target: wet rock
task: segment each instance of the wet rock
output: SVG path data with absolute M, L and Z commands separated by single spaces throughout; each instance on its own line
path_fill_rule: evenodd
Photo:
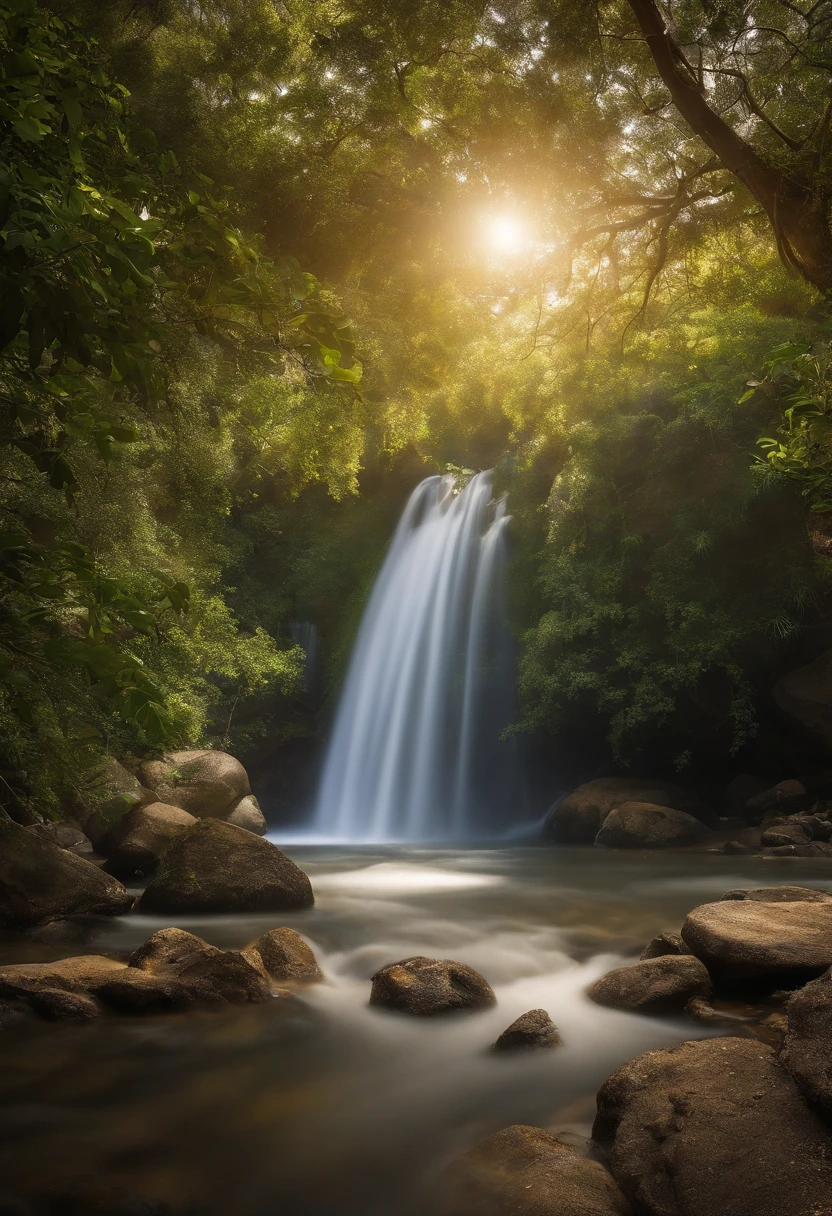
M 70 850 L 80 855 L 89 854 L 94 850 L 90 840 L 77 824 L 69 822 L 49 822 L 29 826 L 27 830 L 60 848 Z
M 693 844 L 708 834 L 708 829 L 698 820 L 686 813 L 674 809 L 642 802 L 628 802 L 616 808 L 609 813 L 595 839 L 596 845 L 614 848 L 656 848 L 677 847 Z
M 43 988 L 59 988 L 67 991 L 86 992 L 104 977 L 110 978 L 127 968 L 124 963 L 99 955 L 81 955 L 45 963 L 14 964 L 0 967 L 0 991 L 10 985 L 20 985 L 22 989 Z
M 278 982 L 313 983 L 322 981 L 324 977 L 312 949 L 299 933 L 289 927 L 279 927 L 268 932 L 243 951 L 243 955 L 258 969 L 262 968 L 269 977 Z
M 715 1038 L 639 1055 L 622 1066 L 600 1088 L 593 1137 L 609 1146 L 611 1172 L 641 1216 L 817 1216 L 829 1212 L 832 1189 L 832 1139 L 827 1128 L 804 1103 L 795 1084 L 777 1062 L 770 1048 L 751 1039 Z
M 522 1049 L 534 1049 L 555 1048 L 562 1045 L 562 1040 L 558 1030 L 545 1009 L 534 1009 L 523 1014 L 501 1033 L 493 1046 L 493 1050 L 501 1052 Z
M 218 949 L 195 935 L 175 927 L 171 927 L 156 932 L 134 951 L 129 960 L 129 966 L 156 974 L 177 973 L 180 969 L 189 965 L 204 955 L 215 953 Z
M 28 1005 L 39 1017 L 54 1021 L 88 1021 L 100 1016 L 102 1012 L 100 1004 L 90 994 L 71 992 L 56 988 L 44 987 L 32 989 L 27 998 Z
M 242 954 L 235 951 L 219 951 L 202 955 L 180 970 L 176 978 L 184 985 L 198 993 L 200 997 L 210 1002 L 236 1004 L 267 1002 L 272 996 L 268 982 L 262 975 Z
M 759 849 L 753 846 L 737 840 L 728 840 L 722 847 L 722 852 L 731 855 L 750 855 L 759 852 Z
M 632 1209 L 609 1173 L 600 1163 L 583 1156 L 539 1128 L 517 1125 L 498 1132 L 452 1162 L 444 1177 L 439 1205 L 440 1216 L 632 1216 Z
M 165 851 L 159 872 L 142 895 L 139 906 L 142 912 L 177 915 L 229 912 L 277 912 L 308 907 L 315 902 L 308 876 L 273 844 L 233 825 L 214 819 L 204 819 L 176 836 Z
M 265 978 L 251 961 L 239 952 L 222 950 L 183 930 L 171 928 L 158 931 L 130 956 L 129 971 L 149 977 L 151 992 L 153 980 L 174 981 L 188 990 L 189 995 L 182 999 L 182 1003 L 232 1004 L 261 1002 L 270 999 L 270 988 Z M 135 984 L 133 977 L 118 977 Z M 178 990 L 174 990 L 173 997 L 177 998 Z
M 794 823 L 785 822 L 768 828 L 764 831 L 761 837 L 761 846 L 766 847 L 772 847 L 793 844 L 805 844 L 809 842 L 810 836 L 802 825 Z
M 805 786 L 797 780 L 788 780 L 778 784 L 748 800 L 746 804 L 746 813 L 750 821 L 759 823 L 766 817 L 775 813 L 782 815 L 793 814 L 809 810 L 814 800 L 807 792 Z
M 828 1117 L 832 1119 L 832 970 L 792 995 L 786 1008 L 786 1031 L 784 1048 L 781 1058 L 805 1098 Z
M 160 802 L 180 807 L 197 817 L 224 817 L 232 810 L 233 806 L 251 792 L 246 770 L 236 758 L 222 751 L 210 750 L 188 750 L 166 754 L 162 760 L 147 761 L 140 768 L 139 777 L 143 784 L 154 791 Z
M 543 828 L 543 838 L 559 843 L 582 844 L 592 843 L 610 812 L 628 802 L 644 803 L 681 810 L 710 825 L 716 826 L 716 813 L 692 793 L 672 783 L 655 780 L 624 777 L 608 777 L 590 781 L 564 797 L 549 813 Z
M 823 891 L 808 888 L 793 886 L 779 886 L 773 887 L 750 889 L 736 889 L 727 892 L 721 897 L 723 901 L 749 900 L 757 902 L 775 903 L 784 902 L 813 902 L 828 903 L 832 902 L 832 896 Z
M 639 962 L 630 966 L 615 969 L 603 976 L 588 988 L 587 996 L 596 1003 L 612 1008 L 633 1012 L 655 1014 L 681 1012 L 692 997 L 708 997 L 713 989 L 708 971 L 700 961 L 691 955 L 677 956 L 661 956 Z
M 252 794 L 248 794 L 237 803 L 225 817 L 225 821 L 261 836 L 266 834 L 268 826 L 256 798 Z
M 782 976 L 808 979 L 820 974 L 832 964 L 832 903 L 811 901 L 763 902 L 753 899 L 721 901 L 699 906 L 687 916 L 682 929 L 682 937 L 694 954 L 703 961 L 712 975 L 733 979 Z
M 652 939 L 641 953 L 640 960 L 646 960 L 663 956 L 682 955 L 690 955 L 691 951 L 684 942 L 680 934 L 669 931 L 664 931 Z
M 778 846 L 770 849 L 767 855 L 774 856 L 786 856 L 807 857 L 828 858 L 832 857 L 832 843 L 818 841 L 811 841 L 806 844 L 790 844 Z
M 178 1011 L 197 1005 L 215 1003 L 187 985 L 174 978 L 157 976 L 148 972 L 129 967 L 112 978 L 104 978 L 92 986 L 97 998 L 113 1011 L 130 1015 L 158 1014 Z
M 370 1004 L 418 1016 L 429 1016 L 465 1010 L 470 1011 L 486 1008 L 496 1003 L 496 998 L 488 982 L 472 968 L 452 960 L 440 960 L 417 956 L 384 967 L 372 977 Z
M 148 875 L 156 869 L 162 854 L 172 839 L 186 828 L 193 826 L 197 821 L 196 817 L 178 807 L 155 802 L 131 810 L 105 836 L 98 847 L 108 857 L 107 870 L 120 878 L 129 878 L 139 874 Z
M 82 914 L 119 915 L 130 911 L 134 899 L 116 879 L 101 872 L 95 865 L 74 853 L 42 839 L 0 814 L 0 926 L 16 929 L 30 928 L 51 921 Z

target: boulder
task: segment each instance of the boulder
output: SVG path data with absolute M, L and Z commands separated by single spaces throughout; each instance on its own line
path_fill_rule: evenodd
M 638 802 L 681 810 L 712 826 L 716 826 L 717 820 L 715 812 L 700 801 L 696 795 L 672 783 L 655 780 L 625 777 L 608 777 L 590 781 L 564 797 L 550 811 L 543 828 L 543 837 L 558 843 L 589 844 L 593 842 L 606 818 L 612 810 L 628 802 Z
M 307 875 L 273 844 L 243 829 L 216 819 L 204 819 L 177 835 L 165 851 L 158 874 L 147 887 L 138 905 L 141 912 L 169 915 L 238 912 L 280 912 L 308 907 L 315 901 Z
M 191 964 L 204 955 L 216 952 L 218 948 L 211 945 L 198 936 L 177 928 L 173 927 L 157 931 L 132 953 L 129 959 L 130 968 L 147 971 L 157 975 L 177 974 L 179 970 Z
M 522 1049 L 556 1048 L 563 1044 L 558 1030 L 545 1009 L 534 1009 L 523 1014 L 501 1033 L 493 1046 L 493 1050 L 501 1052 Z
M 83 855 L 93 852 L 93 847 L 90 840 L 77 824 L 67 821 L 62 822 L 49 822 L 28 826 L 27 830 L 39 837 L 61 848 Z
M 8 819 L 0 813 L 0 926 L 15 929 L 27 929 L 43 923 L 77 915 L 121 915 L 131 910 L 134 899 L 116 879 L 104 873 L 91 862 L 36 835 Z
M 135 807 L 155 800 L 152 791 L 142 785 L 135 775 L 113 757 L 106 757 L 102 773 L 95 790 L 96 809 L 81 814 L 84 830 L 96 849 L 106 834 L 122 816 Z
M 222 950 L 209 944 L 197 936 L 176 928 L 169 928 L 155 933 L 130 956 L 129 970 L 152 980 L 172 981 L 188 990 L 187 1003 L 221 1004 L 226 1003 L 256 1003 L 270 999 L 270 987 L 255 964 L 239 952 Z
M 804 1097 L 828 1117 L 832 1119 L 832 971 L 828 971 L 820 978 L 808 984 L 791 997 L 787 1006 L 787 1024 L 784 1048 L 781 1058 Z
M 587 994 L 595 1003 L 612 1008 L 633 1012 L 657 1014 L 681 1012 L 692 997 L 708 997 L 712 990 L 712 983 L 706 967 L 692 955 L 666 955 L 640 961 L 630 966 L 615 969 L 603 976 L 588 988 Z
M 440 1216 L 631 1216 L 632 1209 L 608 1171 L 597 1161 L 585 1157 L 539 1128 L 517 1125 L 496 1133 L 453 1161 L 445 1173 L 439 1205 Z
M 197 822 L 197 818 L 178 807 L 155 802 L 132 809 L 105 835 L 99 847 L 108 859 L 106 870 L 120 878 L 130 878 L 137 874 L 148 875 L 156 869 L 164 849 L 176 835 Z
M 823 903 L 832 902 L 832 895 L 816 889 L 793 886 L 780 886 L 756 889 L 736 889 L 727 892 L 721 897 L 723 901 L 747 900 L 770 903 L 789 902 L 818 902 Z
M 818 841 L 811 841 L 805 844 L 785 844 L 770 848 L 767 855 L 780 856 L 827 858 L 832 857 L 832 843 Z
M 0 967 L 0 990 L 8 992 L 11 987 L 16 987 L 22 992 L 43 988 L 57 988 L 72 992 L 82 992 L 91 990 L 104 978 L 109 979 L 127 969 L 125 964 L 107 957 L 98 955 L 81 955 L 45 963 L 14 964 Z
M 67 991 L 59 988 L 43 987 L 34 987 L 27 995 L 26 1002 L 31 1010 L 40 1017 L 52 1021 L 89 1021 L 101 1015 L 102 1009 L 98 1001 L 93 997 L 84 993 Z
M 750 1039 L 712 1038 L 639 1055 L 622 1066 L 600 1088 L 593 1137 L 609 1147 L 611 1173 L 641 1216 L 826 1216 L 832 1209 L 832 1136 L 803 1101 L 796 1086 L 767 1046 Z
M 430 1016 L 459 1011 L 472 1011 L 486 1008 L 496 1003 L 496 998 L 488 982 L 471 967 L 451 960 L 440 960 L 417 956 L 384 967 L 372 977 L 370 1004 L 418 1016 Z
M 178 1011 L 197 1005 L 208 1003 L 201 994 L 175 978 L 157 976 L 145 971 L 129 967 L 111 977 L 103 977 L 93 985 L 93 990 L 99 1001 L 113 1011 L 130 1015 L 158 1014 Z
M 225 752 L 212 750 L 188 750 L 166 754 L 163 759 L 144 762 L 139 771 L 140 781 L 155 793 L 159 802 L 180 807 L 197 817 L 225 817 L 236 803 L 251 792 L 247 772 L 238 760 Z
M 781 824 L 770 826 L 762 833 L 761 842 L 762 847 L 773 847 L 794 844 L 807 844 L 811 838 L 803 825 L 787 822 Z
M 607 816 L 595 839 L 595 845 L 616 848 L 660 848 L 685 846 L 697 842 L 710 831 L 701 822 L 685 812 L 644 802 L 627 802 L 612 810 Z
M 828 745 L 832 744 L 832 650 L 827 650 L 805 665 L 782 677 L 774 686 L 773 693 L 777 706 Z
M 746 805 L 746 814 L 749 821 L 759 823 L 768 816 L 795 814 L 809 810 L 815 799 L 808 794 L 804 785 L 799 780 L 786 780 L 749 799 Z
M 252 794 L 248 794 L 237 803 L 224 820 L 261 836 L 267 834 L 268 826 L 256 798 Z
M 763 902 L 751 899 L 721 901 L 699 906 L 689 913 L 682 927 L 682 937 L 695 956 L 703 961 L 712 975 L 732 979 L 746 979 L 755 977 L 809 979 L 821 974 L 832 964 L 832 903 L 811 901 Z
M 279 927 L 268 932 L 244 950 L 243 954 L 251 964 L 277 982 L 313 983 L 322 981 L 324 977 L 312 949 L 300 934 L 288 927 Z
M 647 960 L 664 956 L 683 955 L 690 955 L 691 952 L 684 942 L 680 934 L 669 931 L 664 931 L 652 939 L 640 954 L 640 960 Z

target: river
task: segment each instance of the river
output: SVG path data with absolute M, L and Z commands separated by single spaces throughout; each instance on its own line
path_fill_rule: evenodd
M 687 910 L 732 888 L 794 883 L 832 890 L 832 873 L 822 861 L 719 856 L 700 853 L 644 854 L 553 848 L 470 849 L 305 847 L 288 850 L 311 877 L 318 901 L 311 911 L 287 916 L 221 916 L 176 921 L 221 948 L 240 948 L 279 922 L 294 926 L 313 942 L 327 982 L 266 1006 L 149 1019 L 109 1018 L 82 1025 L 39 1024 L 7 1032 L 0 1040 L 0 1176 L 5 1184 L 86 1177 L 115 1181 L 137 1194 L 165 1200 L 179 1216 L 414 1216 L 427 1210 L 426 1189 L 449 1156 L 514 1121 L 539 1125 L 580 1143 L 590 1132 L 597 1086 L 619 1063 L 644 1050 L 713 1032 L 684 1018 L 647 1018 L 596 1007 L 582 993 L 595 976 L 636 955 L 656 931 L 678 928 Z M 480 970 L 496 990 L 498 1006 L 486 1012 L 424 1022 L 368 1007 L 369 978 L 380 965 L 416 954 L 455 958 Z M 50 929 L 33 939 L 0 939 L 0 962 L 18 962 L 100 951 L 123 957 L 169 920 L 134 915 L 97 923 L 66 941 Z M 554 1052 L 492 1055 L 488 1046 L 519 1013 L 545 1007 L 561 1031 L 564 1046 Z

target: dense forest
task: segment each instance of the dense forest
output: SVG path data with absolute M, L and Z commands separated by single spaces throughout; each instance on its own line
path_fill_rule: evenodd
M 582 775 L 631 767 L 706 779 L 791 747 L 771 714 L 775 678 L 824 646 L 832 536 L 830 328 L 826 297 L 832 285 L 830 7 L 787 0 L 677 0 L 669 26 L 653 0 L 408 0 L 110 0 L 0 0 L 0 588 L 0 802 L 16 817 L 57 817 L 97 798 L 106 756 L 147 757 L 167 747 L 220 746 L 254 763 L 323 733 L 361 610 L 406 495 L 426 473 L 493 468 L 513 518 L 512 624 L 520 656 L 517 730 L 553 772 L 577 752 Z M 324 671 L 314 695 L 307 689 L 295 622 L 313 622 L 321 636 Z

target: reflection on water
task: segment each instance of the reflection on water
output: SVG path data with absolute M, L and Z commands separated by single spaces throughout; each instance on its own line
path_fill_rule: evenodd
M 415 1215 L 425 1212 L 424 1188 L 447 1157 L 498 1127 L 518 1121 L 585 1136 L 591 1123 L 597 1086 L 617 1065 L 637 1052 L 705 1033 L 686 1019 L 649 1019 L 598 1008 L 582 992 L 597 975 L 635 953 L 659 929 L 677 928 L 688 909 L 734 888 L 789 882 L 832 889 L 832 876 L 822 862 L 679 854 L 668 857 L 536 849 L 451 851 L 410 848 L 379 850 L 293 850 L 317 889 L 316 908 L 282 919 L 310 937 L 328 982 L 267 1007 L 149 1020 L 111 1019 L 83 1026 L 44 1026 L 7 1033 L 0 1042 L 0 1175 L 8 1186 L 23 1180 L 92 1176 L 116 1180 L 136 1193 L 165 1199 L 178 1211 L 209 1216 Z M 368 1008 L 369 978 L 380 965 L 417 953 L 454 958 L 480 969 L 497 992 L 497 1008 L 454 1019 L 424 1022 Z M 68 944 L 49 930 L 37 941 L 0 942 L 3 961 L 53 957 L 96 949 L 123 956 L 168 921 L 135 915 L 105 922 Z M 557 1052 L 490 1056 L 486 1048 L 516 1016 L 535 1006 L 549 1010 L 565 1043 Z M 177 922 L 221 947 L 240 947 L 280 921 L 272 916 L 188 918 Z

